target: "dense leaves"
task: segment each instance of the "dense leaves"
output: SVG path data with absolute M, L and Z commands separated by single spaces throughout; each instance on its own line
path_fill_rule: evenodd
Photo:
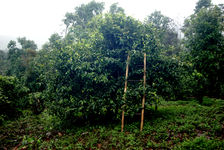
M 224 62 L 224 52 L 223 45 L 224 41 L 223 32 L 223 10 L 217 6 L 213 6 L 209 7 L 206 4 L 206 8 L 202 7 L 199 11 L 192 15 L 189 19 L 185 20 L 185 24 L 184 31 L 186 38 L 186 45 L 190 52 L 192 57 L 192 62 L 195 69 L 200 72 L 203 76 L 207 78 L 207 83 L 200 83 L 203 85 L 207 84 L 207 87 L 204 87 L 205 93 L 214 96 L 218 97 L 223 95 L 222 87 L 224 83 L 222 77 L 224 72 L 223 68 Z
M 8 66 L 1 66 L 4 70 L 0 73 L 12 76 L 16 76 L 19 82 L 23 87 L 28 89 L 27 98 L 24 102 L 28 106 L 37 114 L 41 113 L 45 108 L 53 115 L 55 115 L 66 125 L 82 120 L 96 121 L 105 118 L 115 119 L 120 118 L 121 109 L 125 109 L 126 115 L 133 116 L 140 111 L 142 96 L 146 92 L 146 109 L 152 109 L 152 104 L 158 105 L 161 99 L 170 100 L 186 99 L 190 97 L 195 97 L 203 104 L 203 96 L 207 95 L 215 97 L 222 97 L 224 94 L 224 81 L 222 77 L 223 73 L 224 58 L 223 17 L 223 8 L 221 6 L 213 6 L 209 0 L 200 0 L 197 4 L 194 14 L 185 20 L 183 31 L 185 35 L 184 40 L 179 39 L 177 28 L 173 20 L 157 11 L 148 16 L 145 22 L 139 21 L 131 17 L 126 15 L 124 9 L 118 6 L 116 3 L 111 5 L 110 9 L 107 13 L 103 13 L 105 4 L 93 1 L 75 8 L 73 12 L 67 13 L 63 21 L 66 27 L 64 36 L 57 33 L 53 34 L 40 50 L 36 52 L 37 46 L 33 41 L 25 38 L 18 38 L 18 44 L 14 41 L 10 41 L 8 45 L 8 53 L 1 52 L 0 64 L 7 62 Z M 129 66 L 128 87 L 126 95 L 126 100 L 124 102 L 124 86 L 126 59 L 129 54 L 131 58 Z M 143 53 L 147 53 L 147 86 L 143 89 L 143 83 L 141 82 L 143 75 Z
M 50 110 L 58 115 L 62 119 L 75 121 L 75 118 L 98 118 L 101 116 L 109 116 L 113 115 L 115 119 L 123 103 L 122 94 L 123 96 L 123 89 L 125 66 L 126 62 L 125 61 L 128 53 L 138 53 L 143 49 L 149 51 L 151 50 L 152 55 L 156 56 L 158 50 L 152 29 L 146 26 L 132 18 L 128 17 L 123 14 L 106 14 L 104 17 L 98 16 L 88 24 L 90 25 L 91 29 L 86 29 L 86 38 L 76 41 L 69 45 L 62 46 L 62 49 L 52 49 L 52 55 L 51 70 L 47 71 L 55 72 L 53 76 L 49 76 L 46 82 L 47 86 L 46 92 L 49 97 L 50 103 Z M 142 56 L 139 55 L 140 58 L 136 58 L 136 62 L 141 61 Z M 146 35 L 142 32 L 145 31 L 149 33 Z M 137 68 L 136 72 L 141 74 Z M 98 117 L 93 117 L 97 115 Z
M 25 102 L 22 100 L 25 99 L 26 94 L 28 89 L 26 88 L 21 87 L 21 85 L 16 78 L 12 77 L 9 77 L 0 75 L 0 125 L 4 119 L 9 118 L 16 117 L 14 116 L 18 115 L 19 108 L 20 108 L 25 104 L 21 104 L 21 102 Z

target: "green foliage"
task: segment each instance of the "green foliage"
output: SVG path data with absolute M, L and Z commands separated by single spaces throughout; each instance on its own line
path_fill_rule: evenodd
M 164 35 L 161 40 L 159 35 L 166 31 L 167 35 L 170 33 L 176 34 L 173 28 L 171 19 L 160 14 L 155 14 L 155 19 L 147 23 L 143 23 L 125 15 L 117 5 L 111 5 L 111 12 L 102 15 L 103 4 L 94 2 L 89 3 L 76 8 L 74 13 L 66 14 L 65 24 L 67 25 L 68 32 L 64 38 L 57 34 L 53 34 L 47 43 L 30 64 L 34 67 L 25 73 L 24 80 L 25 85 L 33 92 L 42 92 L 42 96 L 51 112 L 59 117 L 65 124 L 82 120 L 91 120 L 90 117 L 100 121 L 102 117 L 113 118 L 111 119 L 119 118 L 122 107 L 125 103 L 125 110 L 126 114 L 132 116 L 140 111 L 143 93 L 142 83 L 138 84 L 134 83 L 128 84 L 128 91 L 125 102 L 123 96 L 123 92 L 125 69 L 127 55 L 131 54 L 131 59 L 128 80 L 138 80 L 142 79 L 143 73 L 143 67 L 139 67 L 143 62 L 143 52 L 147 52 L 147 74 L 146 105 L 150 106 L 153 104 L 158 105 L 160 99 L 173 100 L 180 99 L 194 94 L 194 89 L 188 90 L 193 86 L 187 83 L 191 80 L 195 85 L 194 77 L 191 76 L 192 70 L 190 63 L 183 60 L 179 56 L 175 55 L 170 56 L 164 55 L 164 47 L 166 41 L 171 38 Z M 170 36 L 177 40 L 168 43 L 170 46 L 178 43 L 177 36 Z M 88 12 L 96 11 L 98 13 L 88 14 Z M 78 22 L 81 17 L 84 22 Z
M 210 98 L 207 97 L 204 97 L 203 100 L 202 105 L 207 106 L 212 106 L 214 104 L 214 100 L 213 102 Z
M 194 138 L 196 139 L 186 141 L 181 144 L 180 148 L 176 148 L 178 149 L 195 150 L 193 149 L 202 150 L 206 149 L 210 150 L 217 149 L 222 149 L 224 145 L 223 142 L 222 142 L 218 140 L 212 140 L 207 138 L 209 137 L 201 136 L 199 137 Z
M 24 48 L 24 50 L 29 49 L 36 50 L 37 49 L 37 45 L 33 42 L 35 41 L 29 40 L 27 40 L 26 37 L 22 37 L 21 39 L 20 37 L 17 39 L 20 44 L 23 50 Z
M 9 65 L 10 65 L 7 71 L 7 75 L 14 75 L 18 77 L 21 77 L 23 72 L 24 72 L 25 68 L 23 63 L 22 61 L 22 57 L 21 57 L 24 53 L 24 51 L 18 48 L 17 49 L 16 42 L 14 41 L 10 41 L 8 44 L 8 50 L 9 48 L 8 57 Z
M 10 118 L 14 117 L 18 114 L 18 110 L 22 107 L 21 102 L 25 97 L 28 89 L 24 88 L 26 87 L 21 87 L 21 85 L 15 77 L 11 77 L 3 76 L 0 75 L 0 111 L 1 121 L 5 119 L 3 118 Z
M 74 121 L 93 118 L 101 120 L 101 117 L 117 118 L 123 104 L 122 95 L 123 88 L 126 58 L 129 51 L 134 57 L 136 53 L 137 56 L 133 62 L 141 64 L 140 63 L 142 57 L 140 52 L 145 51 L 150 54 L 151 59 L 158 57 L 159 51 L 158 45 L 159 45 L 154 36 L 153 28 L 149 25 L 145 25 L 138 21 L 121 13 L 116 14 L 108 14 L 96 16 L 93 20 L 90 20 L 85 29 L 85 36 L 82 36 L 80 40 L 73 35 L 76 40 L 70 43 L 74 27 L 69 31 L 69 35 L 65 37 L 64 41 L 59 39 L 60 46 L 56 47 L 52 46 L 42 51 L 48 55 L 44 55 L 50 60 L 48 64 L 41 62 L 44 57 L 39 57 L 35 60 L 37 68 L 35 69 L 38 75 L 44 77 L 39 80 L 39 76 L 35 82 L 45 83 L 44 94 L 48 100 L 48 108 L 61 119 L 65 122 L 74 122 Z M 126 108 L 128 113 L 134 113 L 139 110 L 137 108 L 137 100 L 135 106 L 130 105 Z M 134 68 L 131 74 L 136 74 L 134 77 L 137 77 L 142 73 L 138 68 L 135 72 Z M 143 93 L 139 93 L 137 97 L 141 97 Z M 54 45 L 59 42 L 54 40 Z M 130 98 L 126 102 L 127 103 L 131 102 Z
M 62 43 L 61 39 L 63 38 L 57 33 L 54 34 L 53 33 L 49 39 L 49 42 L 44 44 L 43 47 L 44 50 L 56 49 L 60 49 L 62 45 L 61 43 Z
M 34 93 L 30 93 L 29 96 L 29 106 L 33 109 L 31 110 L 35 113 L 33 114 L 38 114 L 42 112 L 44 109 L 44 97 L 42 93 L 40 92 L 36 92 Z
M 223 70 L 221 66 L 223 66 L 224 51 L 223 46 L 224 41 L 223 32 L 223 11 L 220 7 L 216 6 L 212 6 L 208 7 L 206 4 L 205 8 L 203 7 L 199 10 L 189 18 L 185 20 L 185 24 L 183 30 L 185 34 L 186 39 L 185 40 L 186 46 L 189 50 L 191 54 L 192 58 L 193 67 L 207 79 L 206 83 L 198 83 L 205 87 L 203 87 L 204 92 L 207 94 L 218 97 L 222 96 L 221 95 L 221 88 L 224 82 L 222 77 L 223 75 Z M 207 86 L 204 85 L 207 84 Z
M 17 39 L 20 44 L 22 48 L 18 48 L 15 41 L 11 41 L 8 43 L 8 47 L 9 51 L 8 52 L 8 56 L 9 66 L 7 71 L 7 75 L 14 76 L 16 76 L 20 81 L 24 75 L 24 74 L 29 72 L 32 68 L 30 65 L 31 62 L 36 55 L 36 53 L 37 45 L 31 40 L 27 40 L 24 36 L 23 38 L 19 38 Z
M 224 95 L 223 64 L 224 60 L 223 46 L 224 42 L 223 33 L 223 9 L 219 6 L 212 6 L 209 0 L 200 0 L 197 4 L 195 13 L 186 20 L 183 30 L 185 34 L 185 45 L 181 45 L 180 40 L 176 31 L 176 26 L 171 18 L 167 17 L 156 11 L 149 16 L 145 22 L 141 22 L 125 14 L 123 9 L 116 4 L 112 4 L 108 13 L 103 14 L 104 4 L 93 1 L 75 8 L 74 12 L 65 14 L 64 24 L 66 25 L 66 32 L 64 37 L 56 33 L 51 35 L 48 42 L 43 46 L 42 50 L 36 52 L 37 46 L 33 41 L 25 38 L 18 38 L 17 40 L 21 47 L 17 46 L 15 41 L 10 41 L 8 45 L 9 51 L 7 55 L 8 59 L 7 75 L 16 76 L 22 85 L 15 83 L 13 79 L 4 77 L 4 82 L 9 79 L 9 84 L 15 85 L 16 91 L 19 85 L 22 92 L 28 87 L 29 95 L 27 99 L 15 94 L 9 99 L 7 95 L 7 90 L 1 89 L 2 104 L 7 105 L 7 107 L 22 106 L 17 108 L 30 107 L 35 114 L 39 114 L 46 108 L 49 113 L 58 119 L 58 124 L 64 125 L 68 127 L 81 121 L 86 122 L 99 122 L 107 118 L 114 120 L 120 118 L 121 111 L 125 108 L 125 115 L 133 117 L 141 110 L 141 103 L 143 95 L 146 94 L 146 110 L 150 113 L 156 113 L 152 108 L 154 104 L 157 111 L 157 105 L 169 100 L 188 99 L 190 96 L 196 98 L 202 106 L 212 106 L 214 102 L 203 98 L 204 95 L 216 96 L 219 97 Z M 165 141 L 170 138 L 164 126 L 158 129 L 162 133 L 154 137 L 156 141 L 148 141 L 148 147 L 157 148 L 162 145 L 167 148 L 167 143 L 163 142 L 160 146 L 156 142 L 160 138 Z M 187 132 L 191 133 L 197 128 L 207 129 L 210 125 L 204 122 L 197 125 L 197 127 L 192 123 L 186 124 L 179 128 L 178 133 Z M 143 88 L 143 82 L 131 82 L 141 80 L 143 76 L 143 53 L 147 53 L 147 62 L 146 66 L 147 74 L 146 88 Z M 126 95 L 124 95 L 124 80 L 126 63 L 129 63 L 129 67 L 128 86 Z M 182 115 L 183 111 L 178 108 L 173 107 L 167 110 L 172 114 L 163 115 L 166 113 L 160 111 L 165 118 L 170 117 L 175 113 Z M 23 137 L 25 145 L 37 139 L 30 137 Z M 94 146 L 98 142 L 94 140 L 88 144 L 87 148 Z M 134 145 L 133 136 L 130 134 L 130 147 Z M 7 115 L 3 113 L 0 116 L 0 120 L 3 120 Z M 220 126 L 216 125 L 213 130 L 220 131 Z M 179 119 L 178 123 L 182 125 L 185 119 Z M 130 62 L 126 62 L 127 55 L 131 56 Z M 177 103 L 183 105 L 187 105 L 187 102 L 182 101 Z M 197 102 L 192 102 L 191 105 L 198 106 Z M 191 114 L 198 110 L 191 110 Z M 14 101 L 11 106 L 11 102 L 7 100 Z M 0 60 L 1 64 L 5 60 Z M 176 139 L 176 142 L 181 142 Z M 14 92 L 18 94 L 21 92 Z M 222 121 L 222 114 L 220 118 Z
M 124 13 L 124 9 L 118 6 L 118 3 L 115 3 L 111 5 L 110 8 L 109 12 L 112 14 L 120 13 Z
M 0 50 L 0 75 L 5 75 L 7 71 L 8 66 L 7 55 L 8 55 L 7 52 Z
M 212 5 L 211 0 L 199 0 L 196 5 L 195 9 L 195 13 L 197 13 L 201 10 L 199 9 L 206 8 L 207 8 L 211 6 Z
M 39 103 L 41 99 L 41 109 L 42 111 L 43 104 L 43 100 L 38 95 L 43 95 L 38 93 L 34 93 L 37 92 L 43 91 L 43 85 L 41 85 L 40 76 L 39 78 L 40 73 L 37 71 L 34 60 L 38 53 L 36 52 L 37 46 L 32 40 L 27 40 L 24 36 L 23 38 L 19 38 L 17 39 L 19 44 L 20 44 L 21 48 L 18 48 L 15 41 L 10 41 L 8 45 L 9 53 L 8 51 L 8 56 L 9 66 L 7 71 L 7 75 L 9 75 L 17 77 L 17 84 L 19 83 L 21 87 L 20 88 L 25 90 L 26 94 L 31 93 L 32 93 L 29 99 L 27 95 L 26 98 L 13 95 L 15 100 L 20 107 L 16 108 L 19 109 L 24 108 L 31 107 L 35 113 L 39 112 L 41 110 L 37 110 L 37 107 L 39 107 Z M 35 102 L 30 102 L 33 101 Z
M 125 131 L 120 133 L 120 122 L 108 123 L 102 123 L 82 125 L 77 125 L 73 124 L 72 128 L 68 129 L 62 128 L 58 128 L 58 121 L 56 117 L 49 115 L 47 111 L 35 116 L 29 111 L 23 111 L 23 115 L 15 121 L 9 121 L 0 127 L 0 148 L 7 148 L 11 149 L 16 147 L 20 149 L 99 149 L 223 149 L 223 144 L 224 142 L 222 137 L 223 131 L 222 125 L 224 120 L 221 119 L 220 114 L 223 114 L 223 100 L 207 98 L 205 99 L 214 103 L 210 106 L 204 106 L 199 104 L 196 100 L 180 101 L 169 101 L 171 102 L 162 101 L 159 109 L 156 111 L 145 112 L 145 118 L 144 129 L 141 133 L 139 130 L 139 117 L 134 120 L 125 123 Z
M 154 104 L 155 106 L 155 110 L 159 109 L 158 108 L 158 104 L 159 105 L 162 100 L 163 102 L 163 98 L 160 96 L 156 94 L 158 93 L 149 91 L 147 95 L 148 98 L 149 96 L 150 101 L 149 99 L 150 104 Z
M 96 2 L 93 0 L 87 4 L 83 4 L 80 6 L 75 8 L 75 12 L 73 13 L 66 13 L 65 18 L 63 21 L 66 26 L 66 33 L 68 33 L 68 38 L 70 35 L 70 34 L 74 35 L 74 34 L 78 37 L 82 37 L 83 34 L 86 34 L 81 32 L 85 32 L 85 29 L 89 21 L 95 16 L 101 14 L 104 8 L 104 3 Z
M 162 50 L 164 54 L 164 55 L 171 56 L 178 55 L 178 54 L 180 51 L 180 39 L 178 39 L 178 34 L 176 30 L 177 26 L 172 19 L 168 17 L 163 15 L 160 11 L 156 11 L 151 14 L 151 15 L 147 17 L 146 23 L 149 24 L 151 24 L 156 30 L 156 36 L 160 41 L 162 45 Z

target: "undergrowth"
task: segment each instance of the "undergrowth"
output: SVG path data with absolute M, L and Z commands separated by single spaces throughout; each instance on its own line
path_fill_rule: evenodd
M 140 115 L 130 119 L 131 118 L 126 117 L 125 128 L 125 132 L 120 132 L 120 122 L 103 123 L 97 124 L 75 125 L 69 128 L 60 128 L 60 123 L 58 119 L 50 115 L 45 111 L 39 115 L 32 114 L 31 111 L 23 111 L 23 116 L 15 120 L 5 122 L 0 128 L 0 149 L 10 149 L 14 148 L 21 149 L 106 149 L 185 149 L 198 149 L 224 149 L 224 101 L 222 100 L 208 98 L 204 98 L 202 105 L 193 100 L 189 101 L 171 101 L 169 102 L 163 101 L 157 111 L 150 109 L 146 111 L 145 116 L 144 128 L 142 132 L 139 131 L 140 121 Z

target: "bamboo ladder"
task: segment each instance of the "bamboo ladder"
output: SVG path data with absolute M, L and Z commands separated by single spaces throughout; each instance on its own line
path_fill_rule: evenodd
M 145 95 L 146 81 L 146 53 L 144 53 L 144 73 L 143 80 L 144 92 L 142 101 L 142 105 L 141 118 L 140 131 L 144 130 L 143 129 L 144 119 L 144 109 L 145 101 L 146 93 Z M 130 59 L 130 55 L 129 53 L 127 57 L 126 68 L 125 80 L 124 95 L 124 100 L 126 100 L 127 85 L 128 81 L 128 75 L 129 67 Z M 124 105 L 123 108 L 122 112 L 121 127 L 121 132 L 123 132 L 124 126 L 124 112 L 125 114 Z

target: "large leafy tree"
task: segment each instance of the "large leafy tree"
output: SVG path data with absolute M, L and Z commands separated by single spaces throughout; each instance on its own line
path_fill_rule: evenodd
M 220 7 L 216 6 L 212 6 L 209 1 L 204 1 L 200 0 L 197 4 L 195 13 L 185 20 L 185 24 L 183 30 L 185 34 L 186 46 L 189 50 L 191 54 L 194 67 L 196 69 L 207 79 L 207 93 L 211 95 L 217 97 L 222 95 L 223 91 L 223 77 L 224 69 L 223 71 L 224 63 L 224 51 L 223 44 L 224 46 L 223 25 L 223 11 Z M 204 83 L 197 83 L 200 85 L 206 84 Z
M 21 37 L 23 38 L 19 37 L 17 40 L 19 44 L 20 43 L 21 46 L 23 50 L 32 49 L 32 50 L 36 50 L 37 48 L 37 46 L 34 41 L 30 40 L 27 40 L 26 37 Z
M 50 37 L 48 42 L 43 45 L 42 49 L 47 50 L 56 49 L 60 49 L 62 45 L 62 36 L 61 36 L 57 33 L 55 33 L 50 36 L 52 37 Z
M 163 15 L 160 11 L 156 11 L 147 17 L 146 22 L 146 23 L 150 24 L 154 25 L 153 26 L 156 30 L 157 34 L 157 38 L 160 39 L 161 43 L 163 44 L 163 48 L 167 55 L 170 55 L 178 53 L 180 49 L 180 42 L 178 38 L 178 34 L 176 30 L 176 26 L 174 22 L 171 18 L 168 17 Z
M 195 13 L 197 13 L 203 8 L 207 8 L 211 6 L 212 5 L 211 0 L 199 0 L 196 5 L 195 9 Z
M 143 52 L 147 52 L 147 92 L 153 94 L 156 98 L 157 94 L 166 98 L 179 98 L 181 86 L 180 82 L 181 65 L 178 59 L 174 59 L 166 58 L 162 55 L 166 42 L 161 44 L 162 38 L 159 38 L 158 34 L 162 35 L 162 31 L 170 32 L 174 32 L 169 23 L 169 17 L 167 23 L 165 16 L 161 21 L 163 25 L 159 25 L 159 22 L 143 23 L 131 17 L 124 14 L 123 9 L 113 4 L 109 12 L 105 14 L 101 14 L 102 3 L 97 3 L 93 1 L 91 3 L 82 5 L 76 8 L 74 13 L 67 14 L 64 23 L 67 24 L 68 33 L 64 38 L 55 33 L 50 37 L 49 41 L 37 55 L 33 63 L 34 69 L 32 73 L 34 78 L 29 78 L 30 87 L 35 87 L 32 92 L 41 92 L 48 99 L 47 103 L 49 110 L 65 121 L 75 121 L 80 118 L 84 119 L 89 118 L 100 119 L 101 116 L 106 116 L 109 118 L 115 117 L 120 114 L 121 107 L 124 103 L 123 98 L 123 89 L 125 69 L 127 54 L 131 55 L 131 59 L 129 71 L 129 80 L 138 80 L 142 78 L 143 62 Z M 136 82 L 128 85 L 128 93 L 126 99 L 126 112 L 134 114 L 135 112 L 139 111 L 141 98 L 143 91 L 142 82 Z M 86 12 L 93 12 L 93 7 L 98 13 L 90 14 Z M 172 42 L 168 43 L 169 47 L 174 44 Z M 79 18 L 83 18 L 80 23 Z M 83 17 L 81 14 L 85 14 Z
M 74 33 L 74 28 L 75 26 L 76 36 L 78 36 L 83 30 L 81 29 L 85 29 L 86 28 L 89 21 L 95 16 L 101 14 L 104 9 L 104 3 L 100 2 L 91 1 L 91 2 L 87 4 L 83 4 L 80 6 L 75 8 L 75 12 L 70 13 L 66 13 L 64 20 L 63 18 L 64 23 L 66 26 L 66 33 L 69 33 L 70 31 Z M 78 32 L 80 30 L 82 31 Z
M 45 92 L 50 101 L 49 107 L 52 112 L 58 115 L 61 119 L 72 120 L 79 118 L 90 118 L 94 116 L 117 115 L 123 103 L 122 98 L 123 92 L 123 82 L 125 71 L 125 66 L 128 53 L 135 55 L 132 62 L 136 64 L 142 63 L 143 57 L 142 51 L 147 51 L 150 55 L 151 58 L 158 56 L 159 51 L 158 42 L 155 37 L 152 25 L 146 25 L 138 21 L 131 17 L 126 16 L 121 10 L 113 5 L 113 10 L 105 15 L 101 14 L 95 15 L 88 19 L 84 27 L 75 23 L 69 27 L 68 35 L 63 39 L 58 40 L 61 45 L 60 47 L 50 46 L 46 50 L 50 52 L 47 57 L 48 57 L 49 63 L 44 67 L 49 69 L 42 71 L 40 70 L 44 68 L 38 67 L 40 77 L 43 72 L 43 79 L 45 79 L 46 87 Z M 139 75 L 140 79 L 142 78 L 142 68 L 132 69 L 133 78 Z M 135 108 L 133 113 L 139 110 L 141 98 L 137 99 L 139 100 L 134 101 L 135 105 L 128 107 L 131 108 Z M 74 14 L 79 14 L 80 9 L 77 9 Z M 40 64 L 43 57 L 38 57 Z M 90 6 L 87 4 L 80 7 Z M 82 32 L 81 34 L 77 35 L 77 32 Z M 131 98 L 130 98 L 130 105 L 132 100 Z
M 78 38 L 73 34 L 80 26 L 74 26 L 69 32 L 69 36 L 74 39 L 67 42 L 68 35 L 64 39 L 59 39 L 60 47 L 51 46 L 41 52 L 46 53 L 38 58 L 36 68 L 38 73 L 42 78 L 40 83 L 46 83 L 44 92 L 49 100 L 48 108 L 55 114 L 65 121 L 75 121 L 80 118 L 85 119 L 87 118 L 91 120 L 91 118 L 98 119 L 103 116 L 110 118 L 115 117 L 120 114 L 121 107 L 124 103 L 123 98 L 123 88 L 126 60 L 129 53 L 131 56 L 129 80 L 138 80 L 142 78 L 142 74 L 143 66 L 139 68 L 143 63 L 143 52 L 147 52 L 147 86 L 147 92 L 151 91 L 155 95 L 157 94 L 165 97 L 172 96 L 174 99 L 179 87 L 178 78 L 178 73 L 173 73 L 180 67 L 176 60 L 163 59 L 161 56 L 161 47 L 160 40 L 157 38 L 154 25 L 149 24 L 145 24 L 131 17 L 127 16 L 123 13 L 110 13 L 97 15 L 90 19 L 83 30 L 86 35 Z M 141 81 L 128 85 L 128 94 L 126 100 L 126 110 L 127 114 L 133 114 L 140 110 L 142 91 L 143 89 Z M 48 59 L 48 63 L 42 59 L 45 57 Z
M 22 59 L 21 57 L 24 53 L 24 51 L 18 48 L 16 44 L 16 41 L 10 41 L 8 44 L 8 57 L 9 65 L 10 65 L 7 71 L 7 75 L 15 75 L 13 76 L 21 77 L 21 73 L 24 72 L 25 69 L 23 65 L 22 64 Z
M 109 12 L 112 14 L 120 13 L 124 13 L 124 9 L 123 8 L 118 6 L 118 3 L 115 3 L 111 5 L 110 8 Z
M 31 40 L 27 40 L 24 36 L 23 38 L 19 38 L 17 39 L 19 44 L 20 44 L 21 48 L 18 48 L 17 45 L 16 41 L 10 41 L 8 44 L 8 55 L 9 67 L 7 73 L 9 75 L 11 75 L 19 77 L 19 80 L 23 75 L 24 77 L 25 72 L 26 72 L 33 68 L 29 65 L 30 63 L 36 55 L 36 53 L 37 45 Z

